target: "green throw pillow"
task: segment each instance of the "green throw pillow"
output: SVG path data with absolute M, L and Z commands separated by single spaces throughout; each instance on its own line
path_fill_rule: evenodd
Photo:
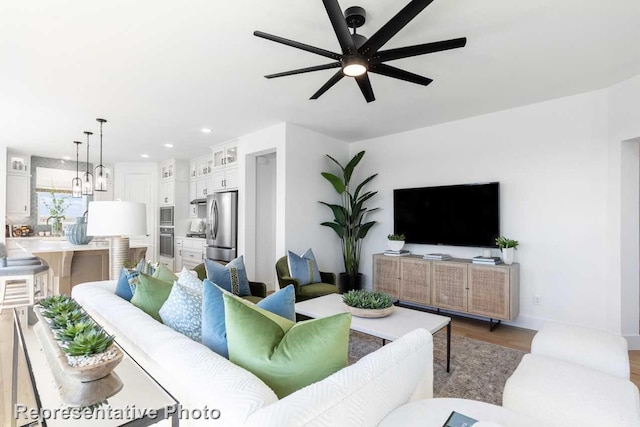
M 351 319 L 350 313 L 343 313 L 328 317 L 295 323 L 258 307 L 233 295 L 224 292 L 225 320 L 230 361 L 248 370 L 257 376 L 275 392 L 278 397 L 282 398 L 308 385 L 320 381 L 348 365 L 348 344 Z
M 153 274 L 152 277 L 157 278 L 164 281 L 173 283 L 174 281 L 178 280 L 178 276 L 162 263 L 159 263 L 158 267 Z
M 148 314 L 158 321 L 162 322 L 159 314 L 159 310 L 168 298 L 171 292 L 173 282 L 167 282 L 140 272 L 136 287 L 136 291 L 131 301 L 132 304 Z

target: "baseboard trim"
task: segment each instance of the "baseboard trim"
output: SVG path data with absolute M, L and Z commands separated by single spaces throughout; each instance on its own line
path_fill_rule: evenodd
M 629 350 L 640 350 L 640 335 L 636 334 L 632 334 L 634 335 L 625 335 L 624 337 L 627 341 L 628 342 Z

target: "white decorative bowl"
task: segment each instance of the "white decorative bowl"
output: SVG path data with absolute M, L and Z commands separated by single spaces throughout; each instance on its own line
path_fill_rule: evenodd
M 394 312 L 395 306 L 391 306 L 386 308 L 380 309 L 365 309 L 348 306 L 347 304 L 344 304 L 346 310 L 352 314 L 353 316 L 367 318 L 379 318 L 388 316 Z
M 387 240 L 388 244 L 388 248 L 393 251 L 400 251 L 403 247 L 405 243 L 405 241 L 391 240 Z

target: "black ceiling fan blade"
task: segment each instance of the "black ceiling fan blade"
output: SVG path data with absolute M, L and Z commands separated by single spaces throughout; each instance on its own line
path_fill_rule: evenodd
M 296 48 L 312 53 L 326 57 L 336 60 L 342 59 L 340 58 L 343 56 L 337 53 L 298 42 L 281 37 L 273 35 L 259 31 L 254 31 L 254 36 L 262 38 L 279 43 Z
M 283 72 L 267 75 L 264 77 L 269 79 L 299 74 L 329 69 L 336 68 L 342 66 L 340 62 L 333 63 L 315 66 L 302 68 L 289 71 Z
M 413 0 L 375 33 L 360 47 L 359 51 L 364 55 L 370 57 L 375 53 L 405 26 L 430 4 L 434 0 Z
M 371 72 L 389 77 L 395 78 L 401 80 L 406 81 L 425 86 L 429 85 L 433 80 L 429 78 L 425 77 L 394 67 L 390 66 L 386 64 L 378 64 L 370 67 L 369 72 Z
M 466 37 L 422 44 L 387 50 L 377 52 L 370 60 L 370 63 L 379 63 L 399 59 L 433 53 L 453 49 L 464 47 L 466 44 Z
M 363 95 L 368 103 L 376 100 L 373 91 L 370 80 L 367 73 L 363 74 L 355 77 L 355 81 L 356 80 L 361 90 Z
M 357 49 L 351 35 L 343 13 L 337 1 L 338 0 L 322 0 L 340 45 L 344 54 L 356 54 Z
M 310 99 L 314 100 L 317 99 L 328 90 L 344 77 L 344 75 L 340 69 L 336 74 L 335 74 L 316 92 Z

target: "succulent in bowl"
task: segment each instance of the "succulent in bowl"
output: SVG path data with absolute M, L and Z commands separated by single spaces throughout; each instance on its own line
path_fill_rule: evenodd
M 56 334 L 56 339 L 63 342 L 67 343 L 74 340 L 77 335 L 87 332 L 91 330 L 99 330 L 98 326 L 92 321 L 86 319 L 73 323 L 69 323 L 64 327 L 59 330 Z
M 69 324 L 74 324 L 81 321 L 88 321 L 88 315 L 79 309 L 75 309 L 71 311 L 65 311 L 58 314 L 52 318 L 50 325 L 52 329 L 61 329 L 66 328 Z
M 347 305 L 351 307 L 363 309 L 384 309 L 392 306 L 394 301 L 390 295 L 380 292 L 371 292 L 363 290 L 351 290 L 343 295 L 343 302 Z
M 69 342 L 67 347 L 62 350 L 70 356 L 89 356 L 103 352 L 110 347 L 114 340 L 114 336 L 109 335 L 102 330 L 92 329 L 75 336 L 73 340 Z

